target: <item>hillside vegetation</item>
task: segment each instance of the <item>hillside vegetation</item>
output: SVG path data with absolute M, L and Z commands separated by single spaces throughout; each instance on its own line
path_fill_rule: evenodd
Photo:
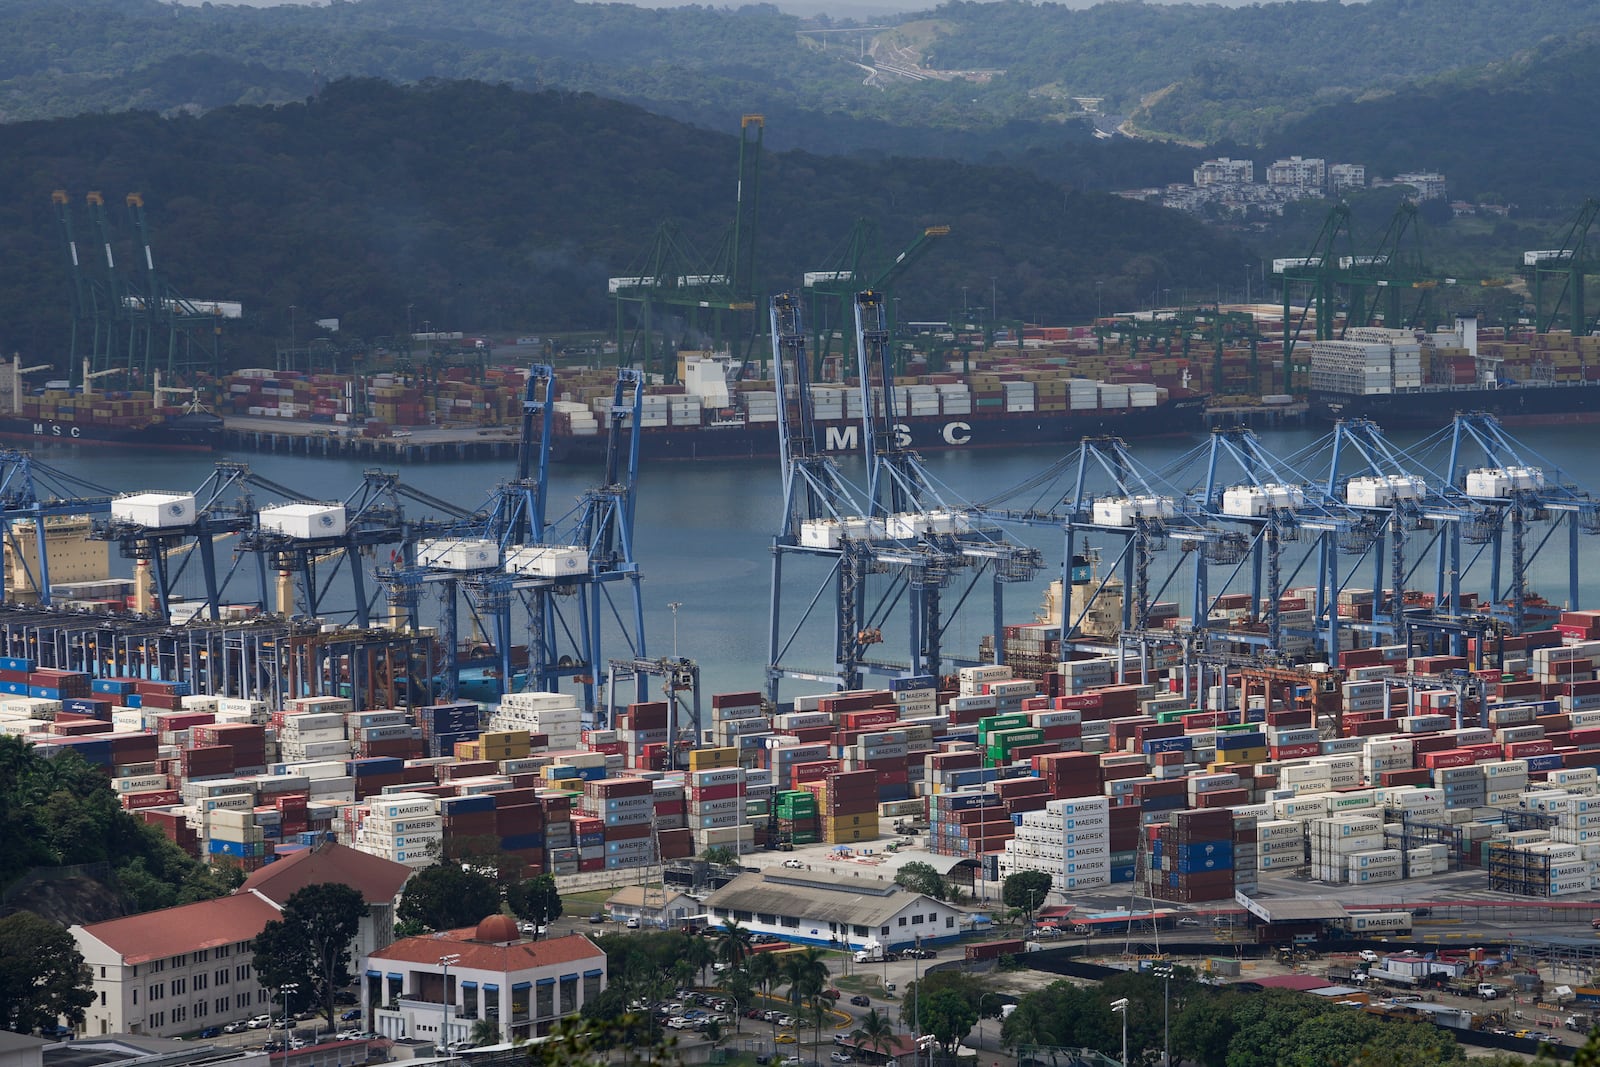
M 144 194 L 161 269 L 189 297 L 243 300 L 248 320 L 233 336 L 238 358 L 259 361 L 288 334 L 290 304 L 301 319 L 340 317 L 347 331 L 368 337 L 403 331 L 408 312 L 441 328 L 491 331 L 605 326 L 611 319 L 606 277 L 637 274 L 659 223 L 672 219 L 691 246 L 711 253 L 732 220 L 737 141 L 593 96 L 553 92 L 527 93 L 462 81 L 405 88 L 371 80 L 337 82 L 307 104 L 226 109 L 169 119 L 141 111 L 0 127 L 0 246 L 18 281 L 0 293 L 11 346 L 47 359 L 65 343 L 68 277 L 50 202 L 51 190 L 102 190 L 112 205 L 134 190 Z M 801 274 L 833 263 L 857 217 L 873 219 L 883 239 L 882 265 L 930 224 L 952 229 L 898 289 L 907 317 L 942 317 L 961 305 L 963 291 L 1000 295 L 1001 316 L 1060 321 L 1092 315 L 1100 282 L 1106 306 L 1126 306 L 1158 288 L 1206 287 L 1248 257 L 1237 241 L 1165 211 L 1099 194 L 1072 192 L 1017 169 L 902 158 L 863 162 L 768 151 L 760 176 L 759 277 L 764 291 L 797 285 Z
M 13 0 L 0 54 L 0 118 L 15 120 L 140 107 L 164 111 L 299 100 L 330 79 L 368 75 L 398 81 L 473 79 L 523 88 L 591 91 L 713 128 L 732 129 L 741 112 L 760 111 L 778 118 L 779 143 L 834 154 L 853 150 L 975 159 L 1089 137 L 1087 124 L 1069 117 L 1071 96 L 1101 96 L 1112 113 L 1128 113 L 1161 89 L 1158 103 L 1135 117 L 1141 128 L 1192 140 L 1258 142 L 1325 105 L 1398 90 L 1454 72 L 1470 81 L 1483 68 L 1547 41 L 1563 41 L 1600 26 L 1600 12 L 1587 0 L 1373 0 L 1362 4 L 1304 0 L 1226 8 L 1210 4 L 1112 2 L 1077 11 L 1055 3 L 957 1 L 848 33 L 849 23 L 797 19 L 769 5 L 653 9 L 565 0 L 363 0 L 320 6 L 179 6 L 152 0 Z M 983 71 L 978 79 L 873 76 L 880 59 L 934 72 Z

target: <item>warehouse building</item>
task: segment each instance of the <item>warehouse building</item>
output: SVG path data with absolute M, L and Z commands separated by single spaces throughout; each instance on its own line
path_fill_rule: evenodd
M 918 943 L 955 942 L 959 937 L 965 912 L 933 898 L 907 890 L 891 881 L 807 871 L 783 871 L 746 872 L 712 895 L 705 904 L 713 926 L 733 921 L 755 934 L 772 935 L 789 942 L 838 948 L 861 949 L 870 941 L 895 951 Z

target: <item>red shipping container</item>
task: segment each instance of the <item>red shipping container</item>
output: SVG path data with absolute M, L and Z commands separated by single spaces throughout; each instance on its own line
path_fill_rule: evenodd
M 1321 750 L 1320 744 L 1315 742 L 1301 744 L 1276 746 L 1270 746 L 1269 751 L 1271 758 L 1275 760 L 1301 759 L 1319 755 Z
M 1550 739 L 1508 743 L 1504 745 L 1504 759 L 1521 759 L 1550 754 L 1555 751 L 1555 745 Z

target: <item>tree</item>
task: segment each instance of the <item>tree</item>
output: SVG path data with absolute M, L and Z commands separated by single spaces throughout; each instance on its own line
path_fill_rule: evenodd
M 686 941 L 682 958 L 689 963 L 700 979 L 700 984 L 704 985 L 706 981 L 706 970 L 717 961 L 716 951 L 706 938 L 698 936 L 689 936 Z
M 553 876 L 549 874 L 541 875 L 515 883 L 506 889 L 506 899 L 516 917 L 535 925 L 535 940 L 540 930 L 563 915 L 563 904 Z
M 960 1041 L 966 1037 L 979 1018 L 979 1012 L 960 993 L 950 989 L 942 989 L 922 999 L 920 1010 L 920 1019 L 922 1032 L 933 1036 L 937 1042 L 949 1052 L 953 1054 Z
M 894 1035 L 894 1026 L 889 1017 L 879 1012 L 876 1007 L 872 1007 L 862 1019 L 860 1024 L 850 1035 L 859 1045 L 881 1054 L 887 1054 L 892 1046 Z
M 476 1021 L 473 1026 L 470 1035 L 470 1040 L 475 1048 L 500 1043 L 500 1034 L 496 1020 L 484 1018 Z
M 74 1027 L 83 1024 L 86 1007 L 93 1003 L 91 970 L 84 962 L 71 934 L 64 928 L 24 910 L 0 919 L 0 1028 L 25 1035 L 56 1025 L 61 1017 Z
M 949 888 L 937 870 L 928 863 L 920 861 L 913 861 L 905 864 L 896 872 L 894 882 L 914 892 L 920 893 L 941 901 L 946 900 L 949 892 Z
M 753 945 L 753 936 L 749 929 L 741 926 L 736 920 L 730 917 L 717 932 L 717 960 L 729 968 L 741 967 L 751 952 Z
M 783 978 L 789 986 L 789 998 L 797 1016 L 803 1015 L 805 1006 L 809 1002 L 814 1010 L 819 1006 L 816 1002 L 821 999 L 821 993 L 831 972 L 824 959 L 822 951 L 814 946 L 807 946 L 799 951 L 789 954 L 781 966 Z M 817 1033 L 817 1043 L 821 1042 L 820 1030 L 824 1013 L 819 1011 L 815 1014 Z
M 733 851 L 723 846 L 714 846 L 703 851 L 701 858 L 712 865 L 723 866 L 733 866 L 738 865 L 738 858 Z
M 407 882 L 397 909 L 397 917 L 407 932 L 438 931 L 473 926 L 486 917 L 499 912 L 500 894 L 491 878 L 449 862 L 443 862 L 422 869 Z
M 331 1026 L 336 1018 L 335 993 L 350 981 L 351 944 L 359 932 L 361 918 L 368 913 L 363 894 L 347 885 L 328 883 L 304 887 L 292 895 L 283 906 L 281 919 L 269 921 L 255 940 L 252 964 L 263 985 L 278 990 L 295 983 L 304 999 L 316 1004 Z
M 1019 909 L 1030 924 L 1034 914 L 1045 900 L 1053 885 L 1053 880 L 1049 873 L 1041 871 L 1019 871 L 1007 877 L 1003 883 L 1002 900 L 1007 907 Z

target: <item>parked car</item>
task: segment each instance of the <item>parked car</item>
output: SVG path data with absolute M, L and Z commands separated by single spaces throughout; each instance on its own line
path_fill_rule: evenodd
M 334 1001 L 336 1005 L 355 1005 L 360 1003 L 359 999 L 355 992 L 347 990 L 342 990 L 335 993 Z
M 1176 925 L 1180 927 L 1197 927 L 1201 925 L 1198 918 L 1191 916 L 1184 916 L 1176 919 Z
M 831 1001 L 836 1001 L 842 997 L 841 991 L 836 988 L 829 987 L 822 990 L 820 995 L 824 998 Z
M 782 866 L 791 869 L 801 869 L 805 866 L 803 862 L 794 858 L 788 858 L 783 861 Z
M 352 1028 L 347 1028 L 338 1032 L 336 1039 L 341 1041 L 360 1040 L 362 1037 L 362 1031 Z
M 640 920 L 636 917 L 631 917 L 626 920 L 625 927 L 628 929 L 638 929 L 640 926 Z
M 197 1035 L 202 1039 L 207 1039 L 219 1037 L 222 1032 L 221 1028 L 216 1026 L 212 1026 L 204 1029 Z
M 830 1062 L 840 1064 L 850 1064 L 854 1062 L 852 1057 L 848 1053 L 841 1051 L 832 1051 L 829 1056 Z
M 248 1029 L 263 1029 L 269 1027 L 272 1021 L 270 1015 L 259 1015 L 249 1019 L 246 1025 Z
M 234 1021 L 223 1026 L 222 1030 L 224 1034 L 234 1034 L 239 1033 L 249 1028 L 247 1021 Z
M 870 1006 L 871 1002 L 869 996 L 858 994 L 851 997 L 849 1001 L 851 1005 L 863 1007 Z
M 477 1047 L 470 1039 L 458 1039 L 447 1044 L 445 1047 L 446 1052 L 455 1053 L 465 1051 Z
M 348 1022 L 358 1020 L 362 1018 L 362 1010 L 359 1008 L 353 1008 L 340 1013 L 340 1021 Z
M 1058 927 L 1051 926 L 1043 926 L 1034 930 L 1032 936 L 1034 940 L 1042 941 L 1059 939 L 1064 936 Z
M 1377 952 L 1369 949 L 1360 951 L 1359 956 L 1360 960 L 1367 963 L 1377 963 L 1381 958 Z
M 590 924 L 595 925 L 603 924 L 606 920 L 605 913 L 597 911 L 589 916 L 588 920 Z

